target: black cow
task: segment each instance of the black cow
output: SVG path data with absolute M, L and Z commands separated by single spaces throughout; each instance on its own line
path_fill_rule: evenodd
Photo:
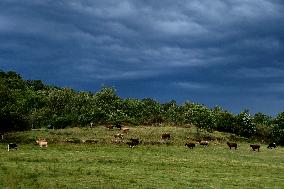
M 130 148 L 132 148 L 138 145 L 139 143 L 139 139 L 135 139 L 131 138 L 130 140 L 132 141 L 126 143 L 128 144 Z
M 17 150 L 17 144 L 13 143 L 12 143 L 8 144 L 8 145 L 7 149 L 8 147 L 8 151 L 10 151 L 10 149 L 14 149 Z
M 122 127 L 123 126 L 117 123 L 112 126 L 115 127 L 121 130 Z
M 191 142 L 188 142 L 184 145 L 187 146 L 189 148 L 193 149 L 195 147 L 195 143 Z
M 276 148 L 276 143 L 272 142 L 274 143 L 270 143 L 267 148 L 273 149 L 271 148 Z

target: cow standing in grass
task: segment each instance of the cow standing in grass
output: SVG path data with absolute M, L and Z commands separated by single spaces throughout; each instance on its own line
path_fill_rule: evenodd
M 227 142 L 227 144 L 231 150 L 232 147 L 236 149 L 235 150 L 237 149 L 237 143 Z
M 130 148 L 132 148 L 138 145 L 139 143 L 139 139 L 135 139 L 131 138 L 130 140 L 132 141 L 125 143 L 128 144 Z
M 258 152 L 260 148 L 260 145 L 257 144 L 253 144 L 249 146 L 253 149 L 254 152 L 257 148 Z
M 276 148 L 276 143 L 272 142 L 274 143 L 270 143 L 267 148 L 272 149 L 272 148 Z
M 123 139 L 124 135 L 121 133 L 117 133 L 119 134 L 115 134 L 114 137 L 117 138 Z
M 40 147 L 44 147 L 42 146 L 48 147 L 48 142 L 44 140 L 36 140 L 36 143 L 39 144 Z
M 191 149 L 192 149 L 196 146 L 194 142 L 188 142 L 184 145 L 186 146 Z
M 205 147 L 208 147 L 209 146 L 209 142 L 207 141 L 200 141 L 199 144 Z
M 170 139 L 170 133 L 163 133 L 161 137 L 161 139 Z
M 114 125 L 112 126 L 121 130 L 122 129 L 122 125 L 115 123 L 117 124 Z
M 17 150 L 17 144 L 13 143 L 9 143 L 11 144 L 8 144 L 7 148 L 9 152 L 11 150 L 9 149 L 13 149 Z
M 113 125 L 105 125 L 106 128 L 110 130 L 114 129 L 113 128 Z
M 125 127 L 123 128 L 122 129 L 123 133 L 128 133 L 129 132 L 129 128 Z

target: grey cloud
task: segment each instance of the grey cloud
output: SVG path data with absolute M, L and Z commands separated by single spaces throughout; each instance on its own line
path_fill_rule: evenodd
M 272 93 L 281 93 L 284 66 L 283 47 L 284 31 L 284 3 L 279 0 L 238 0 L 234 1 L 224 0 L 194 0 L 190 1 L 184 0 L 175 1 L 167 0 L 162 1 L 98 0 L 62 0 L 58 1 L 8 0 L 1 0 L 0 5 L 0 64 L 3 69 L 14 69 L 28 77 L 38 76 L 50 82 L 73 86 L 83 86 L 87 89 L 105 83 L 115 84 L 122 89 L 124 94 L 130 93 L 128 85 L 132 85 L 132 90 L 139 91 L 144 94 L 150 94 L 157 98 L 186 100 L 188 91 L 196 94 L 195 98 L 210 103 L 208 93 L 211 92 L 229 99 L 233 98 L 234 94 L 242 96 L 246 92 L 253 96 L 263 88 L 268 86 L 269 99 L 275 97 Z M 165 86 L 182 92 L 171 92 Z

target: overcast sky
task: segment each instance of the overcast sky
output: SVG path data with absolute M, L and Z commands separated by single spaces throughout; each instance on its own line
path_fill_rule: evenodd
M 260 112 L 272 115 L 284 111 L 284 1 L 280 0 L 145 0 L 138 1 L 132 0 L 0 0 L 0 69 L 16 71 L 26 79 L 39 79 L 48 84 L 88 91 L 97 92 L 103 85 L 116 87 L 118 96 L 136 98 L 152 98 L 160 102 L 175 100 L 181 104 L 187 100 L 193 102 L 204 104 L 210 107 L 218 105 L 231 112 L 238 113 L 248 108 L 251 113 Z

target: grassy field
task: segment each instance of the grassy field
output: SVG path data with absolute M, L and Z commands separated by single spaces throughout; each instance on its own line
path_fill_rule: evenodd
M 100 127 L 93 129 L 82 129 L 78 128 L 52 131 L 34 131 L 15 133 L 8 138 L 19 143 L 19 149 L 8 152 L 6 148 L 7 141 L 1 141 L 0 146 L 0 188 L 119 188 L 244 188 L 284 188 L 284 149 L 280 147 L 271 150 L 267 149 L 265 144 L 262 143 L 260 153 L 249 150 L 249 143 L 239 142 L 239 150 L 229 150 L 225 143 L 226 139 L 231 136 L 221 133 L 206 134 L 212 141 L 209 147 L 198 146 L 194 149 L 189 149 L 184 146 L 184 142 L 188 136 L 194 138 L 194 129 L 169 127 L 146 127 L 132 128 L 125 138 L 138 137 L 142 139 L 142 144 L 134 148 L 130 148 L 125 144 L 113 144 L 113 136 L 119 130 L 109 131 L 104 128 Z M 84 139 L 98 139 L 98 144 L 68 143 L 63 141 L 73 138 L 80 140 Z M 46 138 L 49 142 L 48 148 L 41 148 L 35 145 L 33 141 L 39 137 Z M 159 137 L 161 133 L 166 131 L 172 133 L 173 137 L 170 141 L 162 141 Z

